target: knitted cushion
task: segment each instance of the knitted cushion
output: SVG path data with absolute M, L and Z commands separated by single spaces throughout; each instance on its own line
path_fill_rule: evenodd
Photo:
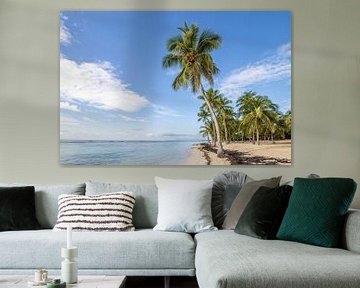
M 114 193 L 109 193 L 91 196 L 85 196 L 63 195 L 59 196 L 59 209 L 58 220 L 53 230 L 65 230 L 70 225 L 76 231 L 130 231 L 135 230 L 132 221 L 132 213 L 135 201 L 135 198 L 132 192 L 118 192 Z

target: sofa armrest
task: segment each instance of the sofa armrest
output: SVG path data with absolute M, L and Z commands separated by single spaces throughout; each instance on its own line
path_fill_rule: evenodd
M 343 232 L 343 248 L 347 249 L 347 250 L 355 252 L 360 253 L 360 210 L 349 210 L 345 220 Z

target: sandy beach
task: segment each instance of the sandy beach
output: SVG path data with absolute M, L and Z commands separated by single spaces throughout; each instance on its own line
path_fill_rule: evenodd
M 212 147 L 206 144 L 202 144 L 194 145 L 186 162 L 185 165 L 291 165 L 291 140 L 285 140 L 283 141 L 275 141 L 275 144 L 266 142 L 259 145 L 255 145 L 249 142 L 244 143 L 242 142 L 236 142 L 223 145 L 226 156 L 223 158 L 218 158 L 216 154 L 216 147 Z

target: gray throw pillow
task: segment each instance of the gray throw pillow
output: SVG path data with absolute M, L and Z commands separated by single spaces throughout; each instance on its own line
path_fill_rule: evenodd
M 158 207 L 158 197 L 157 188 L 155 184 L 142 184 L 120 183 L 114 183 L 92 182 L 90 181 L 86 183 L 86 195 L 88 196 L 121 191 L 129 191 L 133 192 L 136 198 L 135 205 L 133 211 L 133 223 L 136 229 L 152 228 L 156 225 L 157 221 Z
M 182 232 L 195 233 L 216 230 L 218 229 L 214 227 L 211 213 L 211 195 L 213 183 L 213 180 L 205 180 L 201 181 L 191 180 L 184 180 L 166 179 L 158 177 L 155 177 L 155 182 L 158 189 L 158 202 L 159 208 L 157 220 L 157 224 L 153 230 Z
M 212 191 L 212 204 L 211 202 L 212 214 L 213 219 L 215 227 L 221 228 L 225 218 L 233 202 L 240 190 L 244 183 L 251 181 L 252 179 L 244 173 L 236 171 L 228 171 L 218 174 L 214 179 L 214 183 Z
M 26 184 L 27 185 L 17 183 L 15 184 L 5 184 L 1 183 L 0 186 L 8 187 L 11 186 L 19 187 L 20 186 L 35 186 L 35 201 L 36 217 L 42 229 L 52 229 L 55 225 L 57 220 L 58 212 L 58 198 L 61 194 L 84 195 L 85 193 L 85 183 L 79 184 L 48 185 Z
M 232 204 L 230 209 L 227 214 L 222 225 L 223 229 L 234 230 L 239 219 L 250 200 L 258 189 L 262 186 L 265 187 L 274 188 L 278 187 L 282 176 L 272 178 L 249 182 L 243 185 L 240 191 L 235 199 Z

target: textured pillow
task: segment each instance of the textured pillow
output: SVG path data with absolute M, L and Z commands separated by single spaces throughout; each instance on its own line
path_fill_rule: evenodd
M 253 196 L 242 214 L 236 226 L 235 231 L 236 233 L 262 239 L 275 239 L 277 233 L 286 210 L 292 189 L 292 186 L 285 185 L 277 188 L 260 187 Z
M 191 233 L 195 233 L 213 230 L 217 229 L 214 227 L 211 215 L 211 193 L 213 184 L 213 180 L 198 181 L 192 180 L 177 180 L 155 177 L 155 182 L 158 188 L 158 200 L 159 210 L 157 220 L 157 224 L 153 230 L 186 232 Z
M 135 198 L 132 192 L 119 192 L 115 193 L 109 193 L 93 196 L 85 196 L 63 195 L 59 196 L 59 210 L 58 219 L 54 229 L 55 231 L 64 230 L 70 225 L 74 231 L 133 231 L 134 229 L 132 222 L 132 213 L 135 201 Z
M 56 223 L 58 212 L 58 197 L 62 194 L 85 195 L 85 184 L 74 184 L 52 185 L 15 184 L 9 184 L 1 183 L 0 186 L 10 187 L 13 186 L 19 187 L 22 186 L 35 186 L 35 200 L 36 216 L 40 224 L 41 228 L 46 229 L 52 229 Z
M 156 225 L 157 221 L 158 209 L 158 195 L 157 188 L 155 184 L 140 184 L 118 183 L 86 182 L 86 195 L 96 195 L 120 191 L 130 191 L 134 193 L 136 200 L 133 212 L 133 223 L 136 229 L 145 228 L 152 228 Z
M 213 219 L 215 227 L 221 228 L 224 221 L 225 217 L 229 210 L 233 202 L 240 190 L 244 183 L 253 180 L 244 173 L 235 171 L 227 171 L 217 175 L 214 179 L 214 183 L 212 191 L 212 204 L 211 202 L 212 214 Z
M 289 205 L 277 235 L 277 239 L 295 241 L 325 247 L 337 247 L 339 241 L 344 220 L 356 190 L 356 184 L 352 179 L 344 178 L 325 178 L 313 179 L 295 178 L 294 183 L 294 187 L 289 201 Z
M 39 229 L 40 226 L 36 218 L 35 211 L 35 206 L 34 187 L 29 186 L 27 187 L 0 187 L 0 231 L 25 230 L 30 230 Z
M 321 177 L 317 174 L 312 173 L 303 178 L 305 178 L 316 179 Z M 287 185 L 294 186 L 294 179 L 291 180 L 283 183 L 282 185 Z
M 262 186 L 272 188 L 278 187 L 281 179 L 281 176 L 277 177 L 255 181 L 252 181 L 243 185 L 241 189 L 232 204 L 230 209 L 225 217 L 223 225 L 223 229 L 234 230 L 237 223 L 239 219 L 245 208 L 256 191 Z

